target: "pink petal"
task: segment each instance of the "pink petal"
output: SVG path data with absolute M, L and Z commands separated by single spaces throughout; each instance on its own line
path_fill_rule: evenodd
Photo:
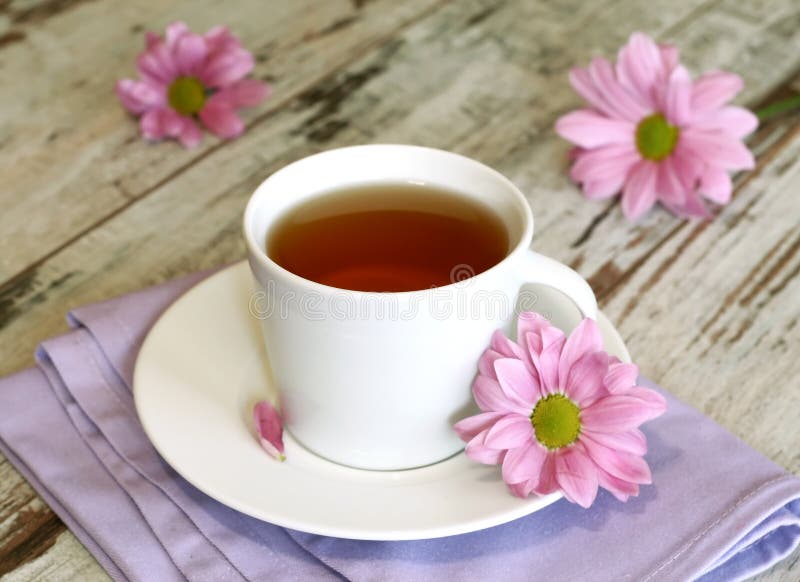
M 689 192 L 694 190 L 705 168 L 704 160 L 698 158 L 684 147 L 680 137 L 675 149 L 672 154 L 667 160 L 663 160 L 662 164 L 667 161 L 671 162 L 671 167 L 674 173 L 683 185 L 684 191 L 684 196 Z
M 657 175 L 656 190 L 658 199 L 665 202 L 677 205 L 683 204 L 687 196 L 687 189 L 680 173 L 682 166 L 675 155 L 663 160 L 658 164 L 657 171 Z
M 501 358 L 494 362 L 495 371 L 500 385 L 506 397 L 531 411 L 535 403 L 541 396 L 540 388 L 538 379 L 532 375 L 525 363 L 518 359 L 510 358 Z
M 559 486 L 556 475 L 556 460 L 555 462 L 556 453 L 548 452 L 542 465 L 538 481 L 533 490 L 540 495 L 546 495 L 559 490 Z
M 199 113 L 199 117 L 208 129 L 220 137 L 227 139 L 236 137 L 242 134 L 245 128 L 243 121 L 239 118 L 235 111 L 226 104 L 215 99 L 216 95 L 213 95 L 207 102 L 203 108 Z
M 253 107 L 259 104 L 270 94 L 271 90 L 270 86 L 264 82 L 253 79 L 244 79 L 220 90 L 215 97 L 234 109 L 245 107 Z
M 137 68 L 140 74 L 146 81 L 150 81 L 154 84 L 168 85 L 178 74 L 178 70 L 171 53 L 163 42 L 158 42 L 137 57 Z
M 492 379 L 497 380 L 497 378 L 494 367 L 494 362 L 498 359 L 507 357 L 491 348 L 487 348 L 480 357 L 478 363 L 478 367 L 479 373 Z
M 716 167 L 710 166 L 706 170 L 701 179 L 700 189 L 705 197 L 719 204 L 725 205 L 730 201 L 732 192 L 732 182 L 730 176 L 726 171 Z
M 151 108 L 160 107 L 165 106 L 165 90 L 163 86 L 158 86 L 145 81 L 136 81 L 128 79 L 124 79 L 117 82 L 115 87 L 115 91 L 123 106 L 132 113 L 139 114 Z
M 493 349 L 505 357 L 521 359 L 524 359 L 524 350 L 518 345 L 503 334 L 502 330 L 496 330 L 492 336 L 490 346 Z
M 632 395 L 612 395 L 604 397 L 581 411 L 581 423 L 588 431 L 608 433 L 622 432 L 636 428 L 643 423 L 659 415 L 664 412 L 657 405 Z
M 167 137 L 178 138 L 184 147 L 193 147 L 200 143 L 202 137 L 202 133 L 192 118 L 181 115 L 169 108 L 157 108 L 146 111 L 140 119 L 140 126 L 143 136 L 150 140 L 157 140 Z
M 615 178 L 600 180 L 590 180 L 585 182 L 581 185 L 581 189 L 585 197 L 590 200 L 603 200 L 612 197 L 620 192 L 624 183 L 626 176 L 622 175 L 619 179 Z
M 177 136 L 182 145 L 186 148 L 192 148 L 198 146 L 202 140 L 202 132 L 195 121 L 189 117 L 183 116 L 182 125 Z
M 549 325 L 543 328 L 540 333 L 542 349 L 542 351 L 551 347 L 556 347 L 559 354 L 560 354 L 566 340 L 566 336 L 562 330 L 548 323 Z
M 234 50 L 242 48 L 240 41 L 230 33 L 227 27 L 223 26 L 218 26 L 209 30 L 204 36 L 210 54 L 211 53 L 217 53 Z
M 693 218 L 697 217 L 704 218 L 710 218 L 711 214 L 701 200 L 697 192 L 687 192 L 686 198 L 682 204 L 678 205 L 672 205 L 666 201 L 662 201 L 669 211 L 678 216 L 684 218 Z
M 576 445 L 555 456 L 555 468 L 557 481 L 567 499 L 587 508 L 592 504 L 596 497 L 598 489 L 598 480 L 595 466 L 591 459 L 587 456 L 582 447 Z
M 668 76 L 679 63 L 679 50 L 674 45 L 668 44 L 660 44 L 659 49 L 661 54 L 664 70 Z
M 613 66 L 608 60 L 601 58 L 594 58 L 588 70 L 592 80 L 599 93 L 605 96 L 606 100 L 614 109 L 615 113 L 613 117 L 630 121 L 635 124 L 652 111 L 649 101 L 642 101 L 639 96 L 631 92 L 617 81 Z
M 709 165 L 714 165 L 727 170 L 734 170 L 751 169 L 756 165 L 753 155 L 741 141 L 726 133 L 714 131 L 708 131 L 692 127 L 684 130 L 680 138 L 682 147 L 688 152 Z
M 566 341 L 566 336 L 562 330 L 554 326 L 550 326 L 542 330 L 541 335 L 542 348 L 538 359 L 537 366 L 541 377 L 546 378 L 549 382 L 549 386 L 552 392 L 558 388 L 558 365 L 563 347 Z
M 567 396 L 581 408 L 589 405 L 607 394 L 603 383 L 608 367 L 608 355 L 604 352 L 599 351 L 585 354 L 569 368 L 565 381 L 561 384 Z
M 619 362 L 615 362 L 610 364 L 606 375 L 604 379 L 604 385 L 609 392 L 615 393 L 632 388 L 635 384 L 639 374 L 638 366 L 634 364 Z
M 176 22 L 169 24 L 166 29 L 165 39 L 166 45 L 172 51 L 176 46 L 178 42 L 183 36 L 191 33 L 187 25 L 181 21 L 176 21 Z
M 508 414 L 500 419 L 489 428 L 484 438 L 484 445 L 489 448 L 496 449 L 515 449 L 533 441 L 533 428 L 530 419 L 525 416 L 517 414 Z
M 173 137 L 177 136 L 182 128 L 182 123 L 178 114 L 169 109 L 162 108 L 160 109 L 152 109 L 145 112 L 140 119 L 140 129 L 143 136 L 149 140 L 158 140 L 167 137 Z
M 637 484 L 622 480 L 612 476 L 598 466 L 597 471 L 598 481 L 600 486 L 607 490 L 619 500 L 625 502 L 632 496 L 638 496 L 639 492 L 639 485 Z
M 504 413 L 515 412 L 523 415 L 530 414 L 531 410 L 523 406 L 518 403 L 508 399 L 497 381 L 486 376 L 478 375 L 473 384 L 473 396 L 480 409 L 485 412 L 500 412 Z
M 571 178 L 577 182 L 583 182 L 589 180 L 624 177 L 632 165 L 642 158 L 633 144 L 615 144 L 595 148 L 590 150 L 583 150 L 577 157 L 571 169 Z
M 675 151 L 667 160 L 662 161 L 660 171 L 668 162 L 671 167 L 673 177 L 677 177 L 683 186 L 683 191 L 680 198 L 669 196 L 659 191 L 661 203 L 676 215 L 686 218 L 696 216 L 707 217 L 709 214 L 699 197 L 697 190 L 701 176 L 706 171 L 704 162 L 686 149 L 679 141 Z
M 703 75 L 694 82 L 692 90 L 691 107 L 695 113 L 703 113 L 711 111 L 720 107 L 732 99 L 744 86 L 742 79 L 737 74 L 719 71 L 713 71 Z
M 565 341 L 561 354 L 558 369 L 558 380 L 559 384 L 562 388 L 566 387 L 567 382 L 567 377 L 574 363 L 588 353 L 603 350 L 603 340 L 599 328 L 594 320 L 590 318 L 584 318 Z
M 165 136 L 175 138 L 180 136 L 184 129 L 184 117 L 171 109 L 163 109 L 161 113 L 161 120 L 162 126 Z
M 637 220 L 651 208 L 656 200 L 656 189 L 657 166 L 649 160 L 642 160 L 632 168 L 622 194 L 622 208 L 625 215 L 629 220 Z
M 535 368 L 538 373 L 540 382 L 540 390 L 543 395 L 554 393 L 559 390 L 558 381 L 558 366 L 565 339 L 563 332 L 552 325 L 543 329 L 540 334 L 528 333 L 526 337 L 529 351 Z
M 145 31 L 145 48 L 150 49 L 158 43 L 163 42 L 162 37 L 156 33 L 151 31 Z
M 570 82 L 577 93 L 583 97 L 587 103 L 604 115 L 612 118 L 618 116 L 616 109 L 613 104 L 609 103 L 607 97 L 600 92 L 595 85 L 588 70 L 576 67 L 570 70 L 569 77 Z
M 627 481 L 640 484 L 648 484 L 652 482 L 652 476 L 648 465 L 642 456 L 605 447 L 589 439 L 585 439 L 584 445 L 594 463 L 612 476 Z
M 560 136 L 584 148 L 592 148 L 605 145 L 618 143 L 629 144 L 633 143 L 635 131 L 635 126 L 632 122 L 605 117 L 591 110 L 581 109 L 562 116 L 556 121 L 555 130 Z
M 654 390 L 641 386 L 634 386 L 625 391 L 625 396 L 632 396 L 641 400 L 645 405 L 649 407 L 652 415 L 651 418 L 655 418 L 665 412 L 667 408 L 666 400 L 663 396 Z
M 455 424 L 453 428 L 461 439 L 466 442 L 470 441 L 478 434 L 487 430 L 497 421 L 503 416 L 503 413 L 490 412 L 479 414 L 465 418 Z
M 670 75 L 668 83 L 664 102 L 666 118 L 671 124 L 681 126 L 687 123 L 690 119 L 690 103 L 692 92 L 692 82 L 688 71 L 682 66 L 677 66 Z
M 223 51 L 210 55 L 203 69 L 199 73 L 199 77 L 203 84 L 209 87 L 220 88 L 230 85 L 240 80 L 252 71 L 255 63 L 252 54 L 244 49 L 239 48 Z
M 497 380 L 485 375 L 479 374 L 475 379 L 472 386 L 474 400 L 482 411 L 487 412 L 510 412 L 506 408 L 508 404 L 507 400 Z
M 616 144 L 600 147 L 580 153 L 570 171 L 570 176 L 575 182 L 582 183 L 584 192 L 589 198 L 594 199 L 611 196 L 622 188 L 631 168 L 641 157 L 632 144 Z
M 542 332 L 544 331 L 544 327 L 541 331 L 525 333 L 524 337 L 525 345 L 532 361 L 536 358 L 538 358 L 543 348 Z
M 469 458 L 483 464 L 494 465 L 501 463 L 507 451 L 487 448 L 483 443 L 485 436 L 488 431 L 483 431 L 474 437 L 466 446 L 465 453 Z
M 584 428 L 580 437 L 591 454 L 591 447 L 595 445 L 605 447 L 612 450 L 616 450 L 642 456 L 647 452 L 647 441 L 645 435 L 638 429 L 633 429 L 625 432 L 609 433 L 598 433 L 589 431 Z M 590 439 L 591 442 L 587 444 L 583 439 Z
M 758 118 L 750 111 L 744 108 L 735 106 L 727 106 L 700 116 L 693 122 L 693 126 L 699 129 L 725 132 L 735 137 L 740 139 L 752 133 L 758 126 Z
M 204 39 L 199 35 L 187 33 L 181 36 L 175 43 L 173 51 L 174 57 L 180 74 L 185 75 L 193 75 L 197 74 L 207 55 L 207 48 Z
M 263 448 L 272 456 L 281 461 L 285 460 L 284 452 L 284 446 L 282 438 L 283 429 L 281 417 L 276 409 L 268 401 L 260 401 L 254 406 L 253 415 L 256 429 L 259 436 L 259 440 Z
M 655 107 L 654 88 L 657 81 L 665 76 L 664 63 L 660 49 L 652 39 L 645 34 L 637 32 L 632 34 L 627 44 L 619 50 L 616 68 L 617 77 L 626 88 L 638 96 L 641 101 Z
M 518 484 L 528 482 L 531 487 L 539 480 L 539 476 L 547 454 L 546 450 L 537 443 L 532 442 L 524 446 L 519 447 L 508 451 L 503 462 L 502 471 L 502 475 L 505 482 L 510 485 Z
M 515 348 L 514 356 L 522 360 L 535 372 L 532 355 L 530 351 L 530 346 L 527 339 L 528 333 L 533 333 L 541 341 L 541 331 L 546 328 L 551 327 L 551 323 L 543 316 L 535 312 L 521 312 L 518 317 L 517 326 L 517 343 L 511 342 Z M 540 343 L 538 348 L 541 349 Z
M 531 333 L 540 334 L 543 329 L 551 326 L 550 322 L 543 316 L 538 313 L 530 311 L 526 311 L 519 314 L 517 324 L 517 340 L 521 346 L 526 344 L 526 334 Z
M 534 487 L 534 481 L 527 481 L 522 483 L 512 484 L 506 484 L 511 493 L 517 497 L 522 498 L 526 498 L 533 491 Z

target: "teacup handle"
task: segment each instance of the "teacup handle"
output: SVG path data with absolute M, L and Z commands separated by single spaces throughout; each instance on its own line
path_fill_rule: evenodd
M 521 284 L 540 284 L 554 288 L 572 301 L 584 317 L 597 319 L 598 310 L 596 298 L 589 284 L 579 274 L 569 267 L 551 258 L 529 250 L 523 257 L 519 275 L 521 279 Z

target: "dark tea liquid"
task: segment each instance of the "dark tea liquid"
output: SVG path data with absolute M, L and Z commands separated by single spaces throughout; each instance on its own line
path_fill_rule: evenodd
M 292 208 L 274 224 L 266 244 L 266 252 L 275 262 L 291 272 L 312 281 L 343 289 L 378 292 L 411 291 L 446 285 L 465 278 L 464 273 L 479 274 L 501 261 L 509 251 L 508 234 L 499 217 L 487 206 L 447 190 L 407 184 L 379 184 L 334 191 Z

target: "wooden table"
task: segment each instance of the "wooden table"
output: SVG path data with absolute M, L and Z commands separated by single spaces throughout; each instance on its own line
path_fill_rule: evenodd
M 795 0 L 623 0 L 558 2 L 458 0 L 250 1 L 224 4 L 211 1 L 0 0 L 0 375 L 31 365 L 35 344 L 66 329 L 64 315 L 68 309 L 244 257 L 239 220 L 247 197 L 264 178 L 284 164 L 314 152 L 347 144 L 400 141 L 462 152 L 502 171 L 526 192 L 536 215 L 536 249 L 573 266 L 590 281 L 606 314 L 616 323 L 642 371 L 789 470 L 800 472 L 800 115 L 787 116 L 764 125 L 749 142 L 759 158 L 756 170 L 737 177 L 734 200 L 711 222 L 684 221 L 658 209 L 636 224 L 626 223 L 617 202 L 586 202 L 565 176 L 567 144 L 552 133 L 555 118 L 580 104 L 567 81 L 567 69 L 600 54 L 611 57 L 634 29 L 677 43 L 694 73 L 717 67 L 741 73 L 747 85 L 739 101 L 754 108 L 800 91 L 800 4 Z M 130 75 L 146 29 L 159 29 L 180 18 L 199 31 L 224 22 L 257 54 L 256 76 L 274 84 L 274 97 L 246 114 L 248 133 L 232 143 L 206 136 L 200 148 L 186 151 L 174 143 L 147 145 L 112 93 L 115 80 Z M 0 456 L 0 571 L 3 581 L 105 579 L 105 573 L 7 461 Z M 794 581 L 800 578 L 798 551 L 760 579 Z

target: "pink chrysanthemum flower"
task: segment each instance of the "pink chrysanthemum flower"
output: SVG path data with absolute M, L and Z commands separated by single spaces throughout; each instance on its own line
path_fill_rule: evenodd
M 140 80 L 123 79 L 117 82 L 116 92 L 124 107 L 136 115 L 141 115 L 140 124 L 142 135 L 150 141 L 176 137 L 186 147 L 194 147 L 200 143 L 202 134 L 197 122 L 201 121 L 210 131 L 223 138 L 233 138 L 244 132 L 244 124 L 236 113 L 237 108 L 257 106 L 270 92 L 269 86 L 261 81 L 243 78 L 254 69 L 253 55 L 224 27 L 213 28 L 204 35 L 192 33 L 184 23 L 177 22 L 167 26 L 165 39 L 149 31 L 146 35 L 146 50 L 136 58 Z
M 544 495 L 561 490 L 567 499 L 586 508 L 593 503 L 600 486 L 624 501 L 639 493 L 639 485 L 651 483 L 651 474 L 644 457 L 648 445 L 639 425 L 662 414 L 667 407 L 664 398 L 653 390 L 635 385 L 639 370 L 635 365 L 623 363 L 602 351 L 602 339 L 595 321 L 586 318 L 568 337 L 538 314 L 526 312 L 519 316 L 516 344 L 498 330 L 479 362 L 479 373 L 473 385 L 474 399 L 483 413 L 459 421 L 454 427 L 461 438 L 467 442 L 466 453 L 472 459 L 485 464 L 502 464 L 502 477 L 513 494 L 524 497 L 533 492 Z
M 589 108 L 578 110 L 561 117 L 556 124 L 556 133 L 577 145 L 570 177 L 581 185 L 587 199 L 604 199 L 622 191 L 622 210 L 631 221 L 641 216 L 657 201 L 679 216 L 709 216 L 701 196 L 719 204 L 726 204 L 731 199 L 732 185 L 729 172 L 754 168 L 754 157 L 741 140 L 758 126 L 757 117 L 744 108 L 726 105 L 742 88 L 743 82 L 738 75 L 720 71 L 710 72 L 693 81 L 685 67 L 679 64 L 678 49 L 667 45 L 659 46 L 646 34 L 634 33 L 620 51 L 615 65 L 603 58 L 595 58 L 587 69 L 575 68 L 569 73 L 572 86 L 589 103 Z

